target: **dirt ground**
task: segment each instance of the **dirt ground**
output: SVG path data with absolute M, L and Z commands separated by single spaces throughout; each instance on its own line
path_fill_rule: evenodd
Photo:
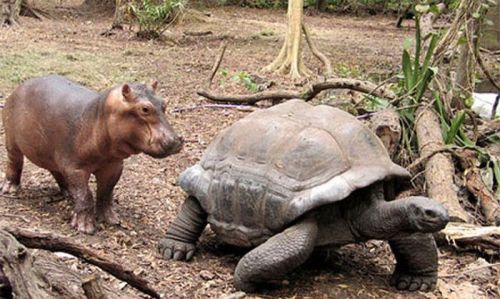
M 95 235 L 78 234 L 68 225 L 73 205 L 69 200 L 55 196 L 58 190 L 55 182 L 48 172 L 26 161 L 22 181 L 22 189 L 17 198 L 0 196 L 0 226 L 13 226 L 54 232 L 91 247 L 101 254 L 125 265 L 147 279 L 167 298 L 214 298 L 235 292 L 232 283 L 232 273 L 243 252 L 220 244 L 208 228 L 203 235 L 194 260 L 188 263 L 162 260 L 156 252 L 157 241 L 164 235 L 167 226 L 173 219 L 185 195 L 175 183 L 180 172 L 197 161 L 216 133 L 249 113 L 233 109 L 198 109 L 175 113 L 174 108 L 187 108 L 207 102 L 195 94 L 196 90 L 207 87 L 211 69 L 222 42 L 227 40 L 228 46 L 221 68 L 229 74 L 227 79 L 218 73 L 210 89 L 222 92 L 246 92 L 244 87 L 229 77 L 242 71 L 274 82 L 278 87 L 296 89 L 301 87 L 277 75 L 260 73 L 260 69 L 272 61 L 281 46 L 285 24 L 285 10 L 261 10 L 230 7 L 204 9 L 212 14 L 207 22 L 189 18 L 168 30 L 162 41 L 139 41 L 132 32 L 125 30 L 108 37 L 99 35 L 111 25 L 111 17 L 103 13 L 87 13 L 64 1 L 48 1 L 52 18 L 41 21 L 21 17 L 22 27 L 14 29 L 0 28 L 0 102 L 4 101 L 13 89 L 23 80 L 39 75 L 59 73 L 98 90 L 127 81 L 151 82 L 154 78 L 160 82 L 160 94 L 169 99 L 169 120 L 186 141 L 183 152 L 159 161 L 143 154 L 126 159 L 124 173 L 115 190 L 115 197 L 122 224 L 117 227 L 101 225 Z M 246 295 L 250 298 L 498 298 L 499 273 L 490 267 L 471 272 L 480 262 L 473 253 L 458 253 L 440 248 L 439 286 L 431 293 L 398 292 L 387 284 L 395 262 L 386 243 L 369 242 L 348 246 L 313 260 L 292 273 L 278 287 Z M 400 30 L 393 27 L 394 19 L 379 16 L 362 18 L 321 14 L 304 17 L 319 47 L 331 60 L 337 75 L 378 80 L 394 75 L 398 68 L 403 41 L 414 33 L 410 23 Z M 148 298 L 106 274 L 105 279 L 113 286 L 125 288 L 132 298 Z M 70 259 L 69 264 L 84 274 L 99 270 Z M 305 50 L 306 64 L 317 73 L 321 65 Z M 0 169 L 5 168 L 6 156 L 1 128 L 0 141 Z M 184 33 L 211 31 L 208 36 L 192 36 Z M 90 183 L 95 192 L 95 183 Z

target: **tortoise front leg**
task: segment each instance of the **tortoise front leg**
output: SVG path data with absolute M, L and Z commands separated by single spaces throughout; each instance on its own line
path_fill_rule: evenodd
M 436 244 L 432 234 L 414 234 L 407 237 L 397 239 L 388 241 L 397 261 L 396 267 L 391 279 L 390 283 L 398 289 L 413 291 L 417 290 L 424 291 L 429 291 L 435 288 L 437 280 L 438 256 Z
M 283 276 L 287 273 L 299 266 L 307 260 L 314 249 L 318 230 L 316 220 L 312 218 L 307 218 L 288 228 L 282 232 L 275 235 L 245 255 L 239 262 L 236 268 L 234 276 L 234 283 L 236 288 L 248 292 L 254 291 L 258 284 L 270 280 L 274 280 Z
M 168 228 L 165 238 L 161 239 L 158 244 L 158 249 L 163 258 L 168 259 L 180 260 L 184 259 L 187 261 L 191 259 L 195 250 L 195 245 L 204 229 L 207 223 L 207 215 L 200 205 L 197 199 L 189 196 L 182 205 L 180 211 L 175 219 Z

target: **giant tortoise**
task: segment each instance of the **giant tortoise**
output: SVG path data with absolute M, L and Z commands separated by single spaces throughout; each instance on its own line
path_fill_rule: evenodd
M 353 116 L 341 110 L 324 105 L 314 106 L 300 100 L 291 100 L 266 110 L 257 111 L 238 121 L 220 133 L 207 149 L 200 162 L 184 171 L 179 178 L 179 184 L 188 195 L 177 217 L 167 230 L 166 238 L 159 241 L 158 248 L 164 259 L 190 260 L 194 254 L 196 242 L 208 222 L 219 239 L 232 245 L 255 248 L 244 255 L 237 265 L 234 276 L 235 288 L 247 291 L 255 290 L 259 284 L 281 277 L 306 261 L 315 247 L 329 245 L 337 246 L 374 239 L 388 240 L 397 262 L 391 281 L 398 289 L 427 291 L 435 288 L 438 262 L 436 245 L 431 233 L 441 229 L 448 223 L 448 214 L 444 207 L 430 198 L 415 196 L 389 201 L 385 199 L 384 185 L 395 179 L 409 179 L 409 172 L 392 162 L 380 139 Z

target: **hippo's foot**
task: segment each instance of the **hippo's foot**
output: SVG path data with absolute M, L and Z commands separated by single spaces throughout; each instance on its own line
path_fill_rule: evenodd
M 108 208 L 97 209 L 97 217 L 98 221 L 102 221 L 107 223 L 108 224 L 112 225 L 116 225 L 120 224 L 120 220 L 117 213 L 110 207 Z
M 1 190 L 1 194 L 16 194 L 19 189 L 19 184 L 16 184 L 8 180 L 5 180 L 2 186 Z
M 73 216 L 71 223 L 72 227 L 73 227 L 79 231 L 88 234 L 94 234 L 95 232 L 95 218 L 93 214 L 93 213 L 84 212 L 80 212 L 78 213 L 74 213 Z
M 195 250 L 195 244 L 183 242 L 175 240 L 168 238 L 164 238 L 159 241 L 158 246 L 158 250 L 164 259 L 184 260 L 189 261 L 193 257 Z
M 396 287 L 398 290 L 419 291 L 430 291 L 434 289 L 436 285 L 437 281 L 437 273 L 423 274 L 419 274 L 409 273 L 405 271 L 401 271 L 396 268 L 396 269 L 391 278 L 390 283 L 391 285 Z

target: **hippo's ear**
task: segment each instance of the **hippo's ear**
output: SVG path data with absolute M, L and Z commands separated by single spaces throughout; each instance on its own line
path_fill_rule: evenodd
M 152 90 L 155 92 L 157 91 L 158 85 L 158 81 L 154 80 L 151 85 Z
M 135 101 L 135 98 L 132 90 L 128 84 L 123 84 L 122 89 L 122 94 L 124 98 L 127 102 L 131 102 Z

